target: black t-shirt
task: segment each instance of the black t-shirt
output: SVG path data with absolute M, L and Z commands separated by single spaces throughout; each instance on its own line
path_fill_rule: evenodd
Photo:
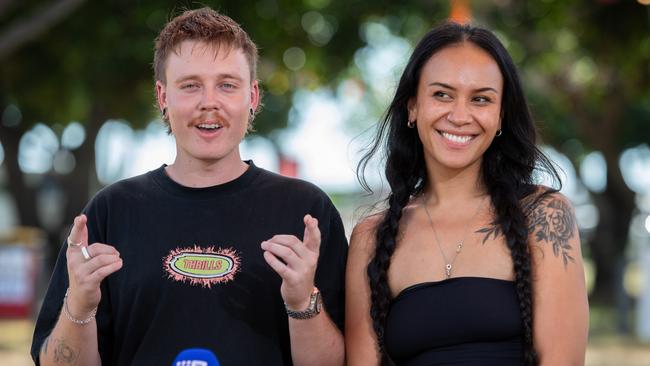
M 206 188 L 190 188 L 177 184 L 166 175 L 163 167 L 140 176 L 121 181 L 102 190 L 93 198 L 84 211 L 88 218 L 89 243 L 100 242 L 115 246 L 123 259 L 123 267 L 101 283 L 102 297 L 97 314 L 99 349 L 103 365 L 169 365 L 182 349 L 199 347 L 212 350 L 223 365 L 291 365 L 288 322 L 280 292 L 281 279 L 264 260 L 260 243 L 276 234 L 290 234 L 302 239 L 304 231 L 303 216 L 308 213 L 319 220 L 322 239 L 315 283 L 322 293 L 325 309 L 337 326 L 343 329 L 344 307 L 344 275 L 347 252 L 347 243 L 339 214 L 327 196 L 314 185 L 300 180 L 283 177 L 256 167 L 249 161 L 250 166 L 242 176 L 228 183 Z M 31 352 L 37 366 L 39 349 L 57 321 L 68 282 L 65 246 L 61 251 L 36 325 Z

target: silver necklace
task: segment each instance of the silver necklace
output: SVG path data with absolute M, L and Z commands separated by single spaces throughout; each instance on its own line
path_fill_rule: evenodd
M 468 230 L 470 225 L 474 220 L 480 211 L 484 203 L 485 199 L 482 200 L 473 216 L 470 218 L 465 227 L 463 236 L 461 241 L 457 244 L 456 253 L 451 261 L 448 260 L 444 252 L 432 219 L 427 206 L 429 199 L 427 196 L 424 203 L 424 208 L 434 235 L 437 245 L 445 263 L 445 269 L 447 278 L 450 278 L 454 263 L 461 251 L 468 234 Z

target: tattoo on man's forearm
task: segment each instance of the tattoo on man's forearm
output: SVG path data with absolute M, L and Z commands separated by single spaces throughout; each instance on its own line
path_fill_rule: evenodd
M 561 199 L 553 198 L 546 198 L 539 204 L 534 207 L 528 216 L 528 226 L 529 232 L 535 234 L 535 238 L 538 243 L 546 242 L 552 245 L 553 254 L 557 257 L 561 256 L 564 264 L 566 267 L 569 261 L 576 262 L 569 252 L 572 248 L 568 242 L 575 234 L 576 226 L 575 217 L 570 206 Z
M 78 353 L 66 343 L 64 339 L 54 339 L 55 344 L 53 360 L 58 365 L 74 365 L 78 357 Z

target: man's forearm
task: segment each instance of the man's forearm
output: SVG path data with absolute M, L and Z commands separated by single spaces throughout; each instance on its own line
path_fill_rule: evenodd
M 97 327 L 94 320 L 88 324 L 82 325 L 73 323 L 62 314 L 59 318 L 52 332 L 45 340 L 40 351 L 40 365 L 45 366 L 65 366 L 78 365 L 101 366 L 101 361 L 98 351 L 97 334 Z
M 343 365 L 345 360 L 345 351 L 343 335 L 337 327 L 331 320 L 324 308 L 318 315 L 310 319 L 297 319 L 289 318 L 289 327 L 291 343 L 291 350 L 293 362 L 295 366 L 330 365 Z

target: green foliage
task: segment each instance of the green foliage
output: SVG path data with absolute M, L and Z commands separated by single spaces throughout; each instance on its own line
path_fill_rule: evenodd
M 484 14 L 492 26 L 507 35 L 510 52 L 514 48 L 522 48 L 526 51 L 517 61 L 522 71 L 535 114 L 544 127 L 543 134 L 547 142 L 560 147 L 569 139 L 579 137 L 589 149 L 620 151 L 631 145 L 650 141 L 650 132 L 647 127 L 650 120 L 647 107 L 650 84 L 650 8 L 635 1 L 614 0 L 610 1 L 568 0 L 564 1 L 512 1 L 502 8 L 491 6 Z M 600 129 L 601 136 L 592 133 Z
M 322 86 L 335 86 L 350 63 L 355 51 L 364 45 L 359 32 L 359 25 L 369 18 L 392 14 L 392 23 L 397 26 L 406 25 L 401 31 L 412 36 L 412 23 L 401 21 L 420 11 L 441 14 L 446 4 L 433 4 L 423 1 L 404 4 L 393 2 L 306 0 L 210 1 L 204 3 L 144 0 L 132 1 L 114 1 L 89 1 L 36 40 L 25 45 L 0 62 L 2 80 L 6 101 L 17 104 L 22 111 L 24 123 L 31 124 L 41 121 L 47 124 L 64 124 L 72 120 L 87 122 L 94 107 L 104 111 L 111 117 L 127 120 L 135 127 L 141 127 L 158 114 L 154 107 L 154 92 L 151 67 L 154 38 L 167 20 L 186 9 L 207 5 L 219 10 L 239 22 L 260 47 L 259 77 L 265 94 L 265 110 L 256 121 L 257 134 L 267 135 L 276 129 L 285 127 L 294 92 L 300 88 L 313 89 Z M 291 69 L 286 66 L 286 51 L 292 47 L 301 49 L 305 57 L 303 67 Z M 18 17 L 34 12 L 35 6 L 16 6 L 11 16 Z M 424 27 L 416 27 L 418 33 Z

